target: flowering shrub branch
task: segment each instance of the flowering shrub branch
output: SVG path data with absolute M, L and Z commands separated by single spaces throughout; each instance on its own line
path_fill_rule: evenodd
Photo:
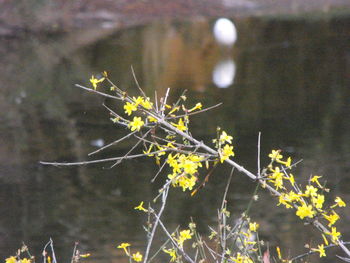
M 118 248 L 123 249 L 130 260 L 137 262 L 148 262 L 156 229 L 160 226 L 170 241 L 171 247 L 165 247 L 161 250 L 170 256 L 170 261 L 204 262 L 210 258 L 215 262 L 240 262 L 244 263 L 259 262 L 269 263 L 269 253 L 262 253 L 260 240 L 257 232 L 259 225 L 248 218 L 248 211 L 242 215 L 237 224 L 231 226 L 227 224 L 227 218 L 231 215 L 226 209 L 225 197 L 229 187 L 227 187 L 222 206 L 218 213 L 219 229 L 213 230 L 209 238 L 214 239 L 220 248 L 214 249 L 204 241 L 196 231 L 194 222 L 189 224 L 189 229 L 171 233 L 160 219 L 166 206 L 167 195 L 171 187 L 178 187 L 184 191 L 189 191 L 193 196 L 207 182 L 213 168 L 220 164 L 225 163 L 247 176 L 278 199 L 278 206 L 283 206 L 287 209 L 294 209 L 296 216 L 313 225 L 321 232 L 323 243 L 316 248 L 310 248 L 310 253 L 319 253 L 320 258 L 326 255 L 325 248 L 335 245 L 340 247 L 349 259 L 350 253 L 341 238 L 341 234 L 334 225 L 340 217 L 336 210 L 347 205 L 340 197 L 336 197 L 333 204 L 326 206 L 326 193 L 330 191 L 320 181 L 321 176 L 312 176 L 305 187 L 297 184 L 291 171 L 295 164 L 290 157 L 284 158 L 280 150 L 272 150 L 269 155 L 270 163 L 264 168 L 260 169 L 260 134 L 258 146 L 258 172 L 255 174 L 249 171 L 232 159 L 235 155 L 233 141 L 233 137 L 219 128 L 211 146 L 194 138 L 190 131 L 190 117 L 195 114 L 202 113 L 220 105 L 204 108 L 200 102 L 189 108 L 185 105 L 186 97 L 183 93 L 176 102 L 172 104 L 168 102 L 169 88 L 163 98 L 158 99 L 156 94 L 153 102 L 138 85 L 141 96 L 133 97 L 126 92 L 120 89 L 109 79 L 108 75 L 105 71 L 102 78 L 90 77 L 92 88 L 76 85 L 78 87 L 105 97 L 122 101 L 124 112 L 119 113 L 104 105 L 110 114 L 112 122 L 130 130 L 127 135 L 89 154 L 92 155 L 134 136 L 138 142 L 123 156 L 82 162 L 64 163 L 40 162 L 46 164 L 59 166 L 82 165 L 103 162 L 115 162 L 112 167 L 124 160 L 142 157 L 154 158 L 160 168 L 153 181 L 167 166 L 171 171 L 159 194 L 162 204 L 160 209 L 157 213 L 151 206 L 144 208 L 142 203 L 135 208 L 151 215 L 154 219 L 152 226 L 148 231 L 148 241 L 144 256 L 139 252 L 132 254 L 128 243 L 122 243 Z M 191 239 L 196 239 L 191 245 L 195 248 L 194 259 L 189 253 L 185 252 L 185 242 Z M 283 259 L 279 247 L 277 253 L 280 261 L 291 262 L 297 259 Z M 103 85 L 107 86 L 113 95 L 97 90 Z M 140 144 L 144 147 L 143 153 L 132 154 Z M 206 171 L 207 175 L 201 183 L 199 180 L 201 171 Z

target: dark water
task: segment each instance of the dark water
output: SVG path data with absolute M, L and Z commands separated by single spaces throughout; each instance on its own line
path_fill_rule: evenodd
M 66 161 L 87 160 L 87 154 L 95 149 L 98 142 L 108 143 L 126 134 L 125 130 L 114 127 L 101 103 L 112 103 L 73 87 L 75 83 L 87 84 L 90 74 L 106 70 L 119 86 L 132 94 L 138 94 L 129 68 L 132 64 L 141 84 L 148 94 L 164 94 L 167 87 L 171 87 L 170 99 L 174 100 L 184 89 L 188 89 L 189 105 L 199 101 L 208 106 L 223 102 L 223 106 L 204 115 L 192 118 L 193 133 L 197 138 L 210 141 L 218 125 L 234 135 L 237 162 L 256 172 L 257 132 L 262 131 L 262 152 L 264 156 L 272 149 L 280 148 L 297 160 L 304 159 L 294 173 L 300 182 L 305 182 L 311 174 L 323 175 L 332 191 L 330 197 L 340 196 L 350 202 L 350 17 L 335 17 L 326 19 L 259 19 L 255 18 L 235 20 L 239 39 L 231 49 L 217 44 L 211 32 L 214 21 L 200 20 L 189 22 L 175 22 L 165 21 L 113 33 L 100 30 L 55 36 L 27 36 L 17 39 L 1 39 L 0 51 L 1 69 L 1 120 L 0 212 L 0 259 L 13 255 L 23 240 L 38 257 L 44 244 L 52 236 L 60 262 L 66 262 L 70 257 L 74 242 L 79 240 L 81 250 L 92 253 L 91 262 L 115 262 L 125 260 L 116 248 L 117 243 L 128 241 L 141 249 L 146 237 L 141 227 L 147 218 L 131 209 L 142 200 L 152 200 L 163 181 L 149 182 L 158 169 L 153 161 L 140 159 L 126 162 L 110 170 L 108 164 L 65 168 L 40 166 L 38 160 Z M 252 218 L 261 224 L 261 236 L 273 246 L 278 245 L 292 255 L 303 252 L 304 243 L 318 244 L 318 234 L 301 224 L 290 211 L 275 207 L 275 203 L 269 195 L 260 192 L 260 201 L 253 206 Z M 228 167 L 224 167 L 214 174 L 205 188 L 192 198 L 180 191 L 173 191 L 170 196 L 171 209 L 165 212 L 165 222 L 171 227 L 187 224 L 192 216 L 204 234 L 208 224 L 215 224 L 215 216 L 227 178 Z M 233 216 L 239 216 L 246 206 L 255 184 L 240 174 L 235 174 L 228 199 Z M 217 65 L 224 62 L 235 67 L 232 85 L 220 89 L 213 83 L 212 75 Z M 95 157 L 100 158 L 124 155 L 134 143 L 126 142 Z M 350 209 L 343 210 L 339 227 L 346 240 L 350 239 Z

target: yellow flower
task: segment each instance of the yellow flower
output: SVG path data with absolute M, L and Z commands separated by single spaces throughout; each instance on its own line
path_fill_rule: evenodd
M 332 239 L 333 244 L 334 243 L 337 243 L 338 239 L 340 235 L 340 232 L 337 232 L 337 231 L 336 227 L 332 227 L 331 229 L 333 230 L 331 232 L 327 232 L 324 234 L 330 235 Z
M 6 260 L 6 263 L 16 263 L 17 261 L 15 257 L 14 256 L 10 256 L 12 257 L 6 258 L 5 262 Z
M 185 126 L 183 121 L 181 117 L 178 122 L 178 124 L 174 123 L 171 123 L 171 124 L 181 131 L 183 131 L 187 130 L 187 127 Z
M 286 205 L 284 206 L 288 209 L 293 207 L 292 206 L 289 202 L 290 202 L 290 198 L 289 198 L 288 194 L 282 193 L 281 194 L 279 197 L 279 203 L 276 205 L 279 206 L 281 204 Z
M 168 114 L 170 115 L 176 111 L 177 111 L 181 108 L 178 106 L 175 107 L 174 106 Z M 174 116 L 175 116 L 175 115 L 174 114 Z
M 150 157 L 154 156 L 154 154 L 150 154 L 150 153 L 154 146 L 152 143 L 147 151 L 144 150 L 143 153 L 146 154 L 148 154 L 146 155 Z
M 91 256 L 91 254 L 89 253 L 85 254 L 80 254 L 81 259 L 82 258 L 86 258 Z
M 142 257 L 143 257 L 141 253 L 137 252 L 133 254 L 132 255 L 132 259 L 137 262 L 141 262 L 142 261 Z
M 133 100 L 136 105 L 137 106 L 143 103 L 144 99 L 143 101 L 143 97 L 139 96 L 137 98 L 133 97 Z
M 282 260 L 282 257 L 281 252 L 279 247 L 277 245 L 276 249 L 278 256 L 279 259 Z
M 281 150 L 272 150 L 272 152 L 268 155 L 273 161 L 282 159 L 284 157 L 280 154 Z
M 336 197 L 335 202 L 337 206 L 341 207 L 345 207 L 346 205 L 346 204 L 340 197 Z
M 184 171 L 185 173 L 193 175 L 193 174 L 197 172 L 197 164 L 189 160 L 185 160 L 184 164 L 183 165 Z
M 293 187 L 295 183 L 295 180 L 293 174 L 290 173 L 288 179 L 290 182 Z
M 289 194 L 290 201 L 294 202 L 295 201 L 299 201 L 301 200 L 300 196 L 301 198 L 301 194 L 298 194 L 293 191 L 290 191 Z
M 291 160 L 292 162 L 291 157 L 288 157 L 287 160 L 288 161 L 276 160 L 277 162 L 282 164 L 289 168 L 291 167 Z
M 279 167 L 277 167 L 273 170 L 274 169 L 270 169 L 273 171 L 273 174 L 269 176 L 269 177 L 272 181 L 276 187 L 277 191 L 279 188 L 283 188 L 283 173 L 281 172 L 280 171 Z
M 224 143 L 226 142 L 231 144 L 232 142 L 233 137 L 228 135 L 224 130 L 222 133 L 223 134 L 221 134 L 219 139 L 220 143 Z
M 153 103 L 149 101 L 151 100 L 148 98 L 147 97 L 144 101 L 144 98 L 141 102 L 141 105 L 146 109 L 148 110 L 152 108 L 153 107 Z
M 124 249 L 125 253 L 129 256 L 129 251 L 128 253 L 127 247 L 131 246 L 130 245 L 129 243 L 122 243 L 116 248 Z
M 189 230 L 184 230 L 180 232 L 180 238 L 187 240 L 187 239 L 191 239 L 192 237 L 191 231 Z
M 131 131 L 136 131 L 134 130 L 140 131 L 141 127 L 145 124 L 144 123 L 141 118 L 142 117 L 134 117 L 132 122 L 129 123 L 129 128 L 130 126 Z
M 145 212 L 148 212 L 148 210 L 143 207 L 144 202 L 142 201 L 138 206 L 133 209 L 143 211 Z
M 307 185 L 306 187 L 305 194 L 307 197 L 312 196 L 316 196 L 317 194 L 318 189 L 313 186 Z
M 179 238 L 176 240 L 179 246 L 182 247 L 183 247 L 183 245 L 184 241 L 185 241 L 192 238 L 192 234 L 190 230 L 184 230 L 179 233 Z
M 324 242 L 328 247 L 329 243 L 325 235 L 323 234 L 322 233 L 322 237 L 324 241 Z
M 306 217 L 313 218 L 313 217 L 315 213 L 315 212 L 312 207 L 313 206 L 309 205 L 303 204 L 303 205 L 298 207 L 296 213 L 296 215 L 300 217 L 302 219 L 304 219 Z
M 157 119 L 151 116 L 149 116 L 147 117 L 150 122 L 152 122 L 157 123 Z
M 92 84 L 95 91 L 97 88 L 97 84 L 103 81 L 104 81 L 105 78 L 97 79 L 93 76 L 95 75 L 92 75 L 91 79 L 90 77 L 90 81 Z
M 121 119 L 118 117 L 114 118 L 111 118 L 111 121 L 114 123 L 116 123 Z
M 122 248 L 123 249 L 130 246 L 130 243 L 122 243 L 116 248 Z
M 21 259 L 21 263 L 31 263 L 31 260 L 26 258 L 22 258 L 24 259 Z
M 318 249 L 313 248 L 310 250 L 319 252 L 319 256 L 321 257 L 325 257 L 326 255 L 325 251 L 324 246 L 323 244 L 319 245 L 318 244 Z
M 168 249 L 163 249 L 164 252 L 170 255 L 170 258 L 171 256 L 170 262 L 174 262 L 177 258 L 177 257 L 175 249 L 170 249 L 166 250 Z
M 227 144 L 226 144 L 220 152 L 220 162 L 222 163 L 231 156 L 234 156 L 233 147 L 234 146 L 231 146 Z
M 177 154 L 174 156 L 173 157 L 171 153 L 168 155 L 167 162 L 169 165 L 170 166 L 174 168 L 174 167 L 178 168 L 176 170 L 179 168 L 178 165 L 176 158 L 177 158 L 178 154 Z
M 124 104 L 125 113 L 130 116 L 132 113 L 132 112 L 137 110 L 137 106 L 136 105 L 132 103 L 126 102 L 125 106 Z
M 259 226 L 259 224 L 255 222 L 253 223 L 249 223 L 249 227 L 250 231 L 256 232 L 258 230 Z
M 165 150 L 167 149 L 160 146 L 158 144 L 155 146 L 157 146 L 159 153 L 156 154 L 159 156 L 161 156 L 166 154 L 166 151 Z
M 336 221 L 340 218 L 338 214 L 334 211 L 333 210 L 331 215 L 323 214 L 324 218 L 329 221 L 328 227 L 329 225 L 329 227 L 336 223 Z
M 196 176 L 188 176 L 190 177 L 184 176 L 180 176 L 177 181 L 177 184 L 181 187 L 183 191 L 187 190 L 185 189 L 192 190 L 195 184 L 196 184 L 197 178 Z
M 317 175 L 313 176 L 310 180 L 310 182 L 316 183 L 319 188 L 322 188 L 322 186 L 318 180 L 318 179 L 322 177 L 323 176 L 318 176 Z
M 324 195 L 317 194 L 317 196 L 312 198 L 312 202 L 315 207 L 319 209 L 322 209 L 323 204 L 325 200 L 325 199 Z
M 195 110 L 200 109 L 202 108 L 202 104 L 201 103 L 197 103 L 194 107 L 187 111 L 190 112 L 191 112 Z

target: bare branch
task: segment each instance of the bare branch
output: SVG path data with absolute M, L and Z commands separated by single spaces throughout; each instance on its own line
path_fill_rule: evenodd
M 124 100 L 120 97 L 113 96 L 102 92 L 100 92 L 99 91 L 89 88 L 88 88 L 78 84 L 75 84 L 75 86 L 85 90 L 89 92 L 95 93 L 102 96 L 109 98 L 120 100 Z
M 201 113 L 211 110 L 218 107 L 222 105 L 224 103 L 218 103 L 218 104 L 208 107 L 202 110 L 194 111 L 196 112 L 191 112 L 186 114 L 180 115 L 173 117 L 168 117 L 168 119 L 174 119 L 181 118 L 186 116 L 190 116 Z
M 99 152 L 120 142 L 128 138 L 137 132 L 138 131 L 133 131 L 135 132 L 132 132 L 123 137 L 108 144 L 102 147 L 95 151 L 88 154 L 88 156 L 90 156 Z
M 152 152 L 146 154 L 142 154 L 128 155 L 126 158 L 125 156 L 119 157 L 115 157 L 103 159 L 93 160 L 89 161 L 73 162 L 50 162 L 40 161 L 39 163 L 43 165 L 63 166 L 74 166 L 91 164 L 98 163 L 109 162 L 116 161 L 122 159 L 133 159 L 143 157 L 150 155 L 157 154 L 162 152 L 167 151 L 166 148 L 165 150 L 161 150 Z

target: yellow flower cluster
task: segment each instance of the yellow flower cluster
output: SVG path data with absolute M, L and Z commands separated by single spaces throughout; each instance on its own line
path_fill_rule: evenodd
M 229 258 L 232 262 L 239 263 L 255 263 L 254 256 L 259 250 L 259 244 L 257 240 L 259 224 L 255 222 L 250 222 L 249 223 L 250 219 L 245 217 L 242 220 L 241 225 L 236 226 L 237 231 L 232 232 L 234 233 L 233 239 L 236 240 L 239 251 L 234 253 L 229 249 L 225 249 L 225 253 Z M 218 236 L 216 232 L 212 232 L 209 237 L 211 240 L 214 236 Z M 226 210 L 223 211 L 228 218 L 229 215 Z
M 143 255 L 139 252 L 138 251 L 135 253 L 131 254 L 129 247 L 132 246 L 128 243 L 122 243 L 116 248 L 123 249 L 125 253 L 130 259 L 131 260 L 135 261 L 136 262 L 141 262 L 143 257 Z
M 20 249 L 18 249 L 16 254 L 15 256 L 11 256 L 5 259 L 5 263 L 30 263 L 35 262 L 34 258 L 29 251 L 28 247 L 24 244 L 23 245 Z M 23 254 L 27 255 L 29 258 L 23 256 Z
M 130 116 L 139 109 L 147 110 L 151 110 L 153 108 L 153 104 L 150 100 L 150 98 L 146 97 L 139 96 L 125 101 L 124 108 L 126 115 Z M 144 120 L 140 117 L 134 117 L 132 121 L 130 121 L 128 125 L 131 131 L 135 131 L 135 130 L 139 131 L 145 124 L 146 120 Z M 181 131 L 186 131 L 188 123 L 189 123 L 189 119 L 187 115 L 185 115 L 184 118 L 179 118 L 177 123 L 171 122 L 172 125 Z M 179 106 L 172 106 L 165 104 L 165 108 L 170 110 L 168 113 L 168 115 L 174 118 L 177 116 L 172 113 L 180 110 Z M 197 103 L 194 107 L 188 110 L 182 104 L 182 107 L 185 113 L 189 113 L 202 108 L 202 103 Z M 150 123 L 157 123 L 157 119 L 152 115 L 148 115 L 146 119 Z
M 31 263 L 31 259 L 25 258 L 19 259 L 21 258 L 17 258 L 13 256 L 10 257 L 5 259 L 5 262 L 8 263 Z
M 184 95 L 172 106 L 165 103 L 155 106 L 148 97 L 144 96 L 132 97 L 128 96 L 127 93 L 120 90 L 114 85 L 110 90 L 115 92 L 124 103 L 123 108 L 126 115 L 131 117 L 131 119 L 127 119 L 112 111 L 114 116 L 111 121 L 118 123 L 128 127 L 132 132 L 139 131 L 145 126 L 149 128 L 155 127 L 160 120 L 166 120 L 166 122 L 182 132 L 187 132 L 189 123 L 189 115 L 195 111 L 202 109 L 202 105 L 199 101 L 192 108 L 188 109 L 182 103 L 187 99 Z M 167 157 L 166 162 L 173 171 L 168 177 L 174 187 L 180 187 L 184 190 L 192 190 L 198 180 L 197 177 L 199 167 L 203 167 L 201 162 L 205 159 L 197 154 L 188 152 L 183 154 L 177 153 L 175 155 L 169 154 Z M 150 157 L 155 157 L 157 164 L 160 166 L 161 156 L 166 156 L 167 151 L 176 151 L 179 144 L 187 145 L 183 138 L 174 136 L 172 131 L 165 130 L 167 134 L 164 144 L 154 140 L 154 144 L 149 141 L 145 141 L 144 144 L 147 148 L 143 153 Z M 233 147 L 229 145 L 224 145 L 220 151 L 221 162 L 233 155 Z M 94 75 L 89 79 L 95 91 L 98 87 L 98 84 L 106 80 L 110 83 L 107 73 L 103 72 L 103 77 L 98 79 Z M 220 138 L 220 142 L 227 142 L 231 143 L 232 137 L 223 132 Z M 177 142 L 175 138 L 181 140 L 176 147 L 172 144 Z M 141 205 L 138 209 L 144 211 L 146 210 Z M 183 115 L 175 115 L 182 110 Z M 153 154 L 152 150 L 158 152 Z
M 218 139 L 214 139 L 213 141 L 215 144 L 215 146 L 218 150 L 221 164 L 232 156 L 234 156 L 232 141 L 233 137 L 229 135 L 224 131 L 221 131 L 223 132 L 219 135 Z M 220 128 L 218 128 L 218 131 L 220 131 Z
M 125 114 L 126 113 L 129 117 L 133 112 L 137 111 L 139 106 L 143 108 L 144 109 L 148 110 L 152 109 L 153 105 L 153 104 L 148 97 L 146 98 L 139 96 L 137 97 L 133 97 L 130 103 L 128 100 L 124 105 Z M 136 130 L 139 131 L 144 126 L 145 122 L 141 117 L 134 116 L 132 121 L 129 122 L 128 126 L 132 132 Z M 153 119 L 149 121 L 151 121 L 155 122 L 157 120 L 152 117 Z
M 193 234 L 192 235 L 191 230 L 187 229 L 188 230 L 184 230 L 180 231 L 180 232 L 177 238 L 173 238 L 175 239 L 177 243 L 180 248 L 183 248 L 184 241 L 191 239 Z
M 248 256 L 250 255 L 242 255 L 239 251 L 235 256 L 231 256 L 230 258 L 233 262 L 238 263 L 254 263 L 254 261 Z
M 302 220 L 306 218 L 311 219 L 318 218 L 319 222 L 323 218 L 332 229 L 323 233 L 324 243 L 328 246 L 328 241 L 325 235 L 329 236 L 330 240 L 336 245 L 341 235 L 337 230 L 336 227 L 332 227 L 340 217 L 335 211 L 334 208 L 339 207 L 345 207 L 346 203 L 339 197 L 336 197 L 333 205 L 326 207 L 324 206 L 325 202 L 325 197 L 324 192 L 330 191 L 324 187 L 318 180 L 322 177 L 316 175 L 311 177 L 304 190 L 295 184 L 294 176 L 286 171 L 291 168 L 291 158 L 289 157 L 284 162 L 280 150 L 273 150 L 269 155 L 271 159 L 271 163 L 268 167 L 268 173 L 266 177 L 266 181 L 272 184 L 276 190 L 280 193 L 278 205 L 284 205 L 287 209 L 294 208 L 296 209 L 296 215 Z M 324 244 L 320 244 L 317 248 L 313 248 L 310 250 L 319 252 L 320 257 L 325 256 Z M 272 166 L 275 162 L 281 165 L 279 166 Z M 286 182 L 290 183 L 288 188 Z
M 175 232 L 174 234 L 172 234 L 174 240 L 179 248 L 183 249 L 184 242 L 187 240 L 193 239 L 192 238 L 193 234 L 191 230 L 189 229 L 188 229 L 180 231 L 176 236 Z M 163 252 L 164 252 L 170 256 L 170 262 L 172 262 L 177 261 L 180 257 L 178 254 L 176 246 L 172 246 L 174 247 L 169 249 L 163 248 Z
M 180 118 L 177 124 L 175 123 L 171 123 L 172 125 L 181 131 L 183 131 L 187 130 L 187 127 L 182 118 Z
M 126 114 L 129 116 L 134 112 L 137 111 L 139 106 L 140 106 L 144 109 L 148 110 L 152 109 L 153 105 L 153 104 L 148 97 L 146 98 L 139 96 L 137 97 L 133 97 L 132 99 L 126 100 L 126 98 L 124 98 L 126 101 L 124 105 L 124 109 Z M 141 117 L 137 117 L 135 116 L 132 121 L 128 121 L 128 127 L 129 127 L 131 131 L 140 131 L 140 129 L 144 126 L 145 122 L 143 121 Z M 94 90 L 98 89 L 98 84 L 102 82 L 106 79 L 108 78 L 106 72 L 104 72 L 102 78 L 98 79 L 93 75 L 90 79 L 90 83 L 92 84 Z M 117 122 L 121 119 L 119 117 L 111 119 L 113 122 Z M 153 119 L 149 121 L 154 122 L 157 120 L 153 118 Z M 114 86 L 110 89 L 113 91 L 116 87 Z
M 172 185 L 175 187 L 182 187 L 183 191 L 187 190 L 192 190 L 197 180 L 198 169 L 203 166 L 201 162 L 205 159 L 203 157 L 195 154 L 183 154 L 177 153 L 173 156 L 170 152 L 167 159 L 167 163 L 172 169 L 172 173 L 168 175 L 168 178 L 172 180 Z
M 165 249 L 164 247 L 163 251 L 168 254 L 169 254 L 170 258 L 171 256 L 170 262 L 172 262 L 176 261 L 176 260 L 178 257 L 176 250 L 174 248 L 170 249 Z

